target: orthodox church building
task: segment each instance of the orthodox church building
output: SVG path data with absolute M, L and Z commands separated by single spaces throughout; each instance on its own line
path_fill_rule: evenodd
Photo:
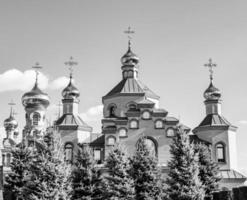
M 72 67 L 77 64 L 72 58 L 66 64 L 71 68 L 70 78 L 68 84 L 62 91 L 62 100 L 63 110 L 62 114 L 54 123 L 53 127 L 48 127 L 46 123 L 46 112 L 50 102 L 49 96 L 40 89 L 38 85 L 38 73 L 39 65 L 35 65 L 36 73 L 36 79 L 33 89 L 22 96 L 22 101 L 25 111 L 26 124 L 22 133 L 22 142 L 29 146 L 33 146 L 41 144 L 47 131 L 60 138 L 63 145 L 66 160 L 73 163 L 78 149 L 78 145 L 88 145 L 92 148 L 95 160 L 102 166 L 109 151 L 115 144 L 120 144 L 125 147 L 130 155 L 133 154 L 140 139 L 144 138 L 145 142 L 149 148 L 158 159 L 159 164 L 165 174 L 167 171 L 167 163 L 170 158 L 169 148 L 178 126 L 198 140 L 206 143 L 210 146 L 212 159 L 219 164 L 221 176 L 221 188 L 225 187 L 230 188 L 241 185 L 246 181 L 246 177 L 237 171 L 237 165 L 236 134 L 237 128 L 225 119 L 221 112 L 221 93 L 213 84 L 212 68 L 214 65 L 211 60 L 207 65 L 210 69 L 211 73 L 209 86 L 204 93 L 206 112 L 206 116 L 198 126 L 191 132 L 190 128 L 184 125 L 177 119 L 169 114 L 167 110 L 159 107 L 159 101 L 160 97 L 144 84 L 141 81 L 139 77 L 139 69 L 140 65 L 138 56 L 132 50 L 130 41 L 129 40 L 127 52 L 121 57 L 121 64 L 122 76 L 120 82 L 104 96 L 102 98 L 103 107 L 102 132 L 97 134 L 93 133 L 93 129 L 82 120 L 79 114 L 80 92 L 75 85 L 73 81 Z M 10 168 L 8 167 L 11 160 L 11 151 L 17 144 L 16 138 L 18 134 L 16 130 L 18 123 L 14 118 L 12 108 L 10 115 L 4 122 L 6 137 L 3 141 L 2 157 L 3 163 L 3 174 L 9 173 Z

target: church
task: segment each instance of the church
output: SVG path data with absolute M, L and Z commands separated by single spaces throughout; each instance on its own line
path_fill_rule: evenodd
M 170 158 L 169 148 L 178 126 L 180 127 L 194 138 L 199 141 L 207 143 L 211 149 L 211 155 L 214 161 L 218 163 L 221 177 L 220 186 L 222 189 L 226 188 L 230 189 L 234 187 L 243 185 L 247 178 L 237 170 L 237 160 L 236 137 L 237 127 L 231 124 L 223 115 L 221 109 L 222 100 L 220 90 L 216 88 L 213 82 L 213 73 L 212 68 L 215 66 L 210 59 L 206 65 L 210 70 L 210 80 L 208 88 L 204 92 L 206 114 L 205 117 L 198 126 L 192 129 L 183 124 L 165 109 L 159 107 L 159 101 L 160 97 L 141 81 L 138 72 L 140 66 L 139 57 L 132 51 L 131 40 L 129 40 L 127 52 L 121 58 L 120 68 L 121 72 L 120 81 L 102 97 L 103 110 L 102 129 L 101 133 L 93 133 L 93 129 L 79 116 L 80 92 L 73 82 L 73 74 L 71 69 L 69 81 L 61 93 L 63 109 L 62 115 L 56 120 L 52 126 L 46 125 L 46 112 L 50 102 L 50 97 L 39 88 L 38 79 L 38 75 L 39 63 L 34 68 L 36 71 L 36 79 L 33 88 L 22 96 L 22 102 L 25 112 L 26 124 L 22 133 L 22 141 L 29 146 L 39 145 L 48 131 L 61 138 L 64 147 L 65 159 L 69 162 L 73 163 L 78 149 L 78 144 L 89 145 L 92 149 L 94 157 L 98 164 L 102 167 L 109 151 L 115 144 L 120 144 L 125 147 L 130 155 L 135 151 L 136 146 L 141 138 L 145 138 L 145 142 L 150 150 L 157 156 L 159 164 L 165 174 L 168 171 L 167 164 Z M 2 158 L 3 172 L 3 177 L 10 172 L 11 150 L 18 144 L 17 137 L 19 133 L 17 131 L 18 122 L 15 120 L 12 108 L 11 107 L 10 115 L 4 122 L 6 136 L 3 140 Z M 77 64 L 72 57 L 65 64 L 71 68 Z

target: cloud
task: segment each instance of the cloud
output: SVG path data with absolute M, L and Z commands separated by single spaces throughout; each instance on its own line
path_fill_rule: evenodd
M 34 86 L 35 80 L 36 75 L 34 70 L 27 70 L 23 72 L 17 69 L 10 69 L 0 74 L 0 85 L 1 85 L 5 86 L 0 88 L 0 92 L 11 91 L 15 91 L 17 90 L 22 91 L 26 91 L 30 90 Z M 40 72 L 38 82 L 40 89 L 46 89 L 57 90 L 62 89 L 66 87 L 69 81 L 69 78 L 65 77 L 66 76 L 59 77 L 53 80 L 49 80 L 49 77 Z
M 68 77 L 62 76 L 64 77 L 60 77 L 50 82 L 48 88 L 54 90 L 62 89 L 66 87 L 68 85 L 69 79 Z
M 0 88 L 0 92 L 18 90 L 25 91 L 29 90 L 33 87 L 35 80 L 35 74 L 34 70 L 29 70 L 22 72 L 20 70 L 14 69 L 10 69 L 1 74 L 0 75 L 0 85 L 1 85 L 5 86 Z M 48 83 L 48 77 L 41 73 L 39 75 L 39 86 L 41 89 L 45 89 L 47 87 Z
M 243 125 L 247 125 L 247 120 L 242 120 L 238 121 L 238 123 Z
M 83 121 L 84 121 L 89 124 L 89 125 L 93 127 L 94 132 L 101 132 L 101 120 L 103 117 L 103 105 L 98 105 L 90 108 L 85 112 L 80 114 L 81 117 Z

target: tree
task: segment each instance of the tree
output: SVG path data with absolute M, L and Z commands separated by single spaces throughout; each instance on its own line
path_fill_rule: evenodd
M 160 178 L 160 174 L 157 163 L 157 159 L 153 152 L 149 149 L 145 141 L 148 138 L 144 137 L 140 139 L 137 145 L 137 149 L 134 155 L 131 159 L 130 164 L 131 162 L 131 169 L 130 173 L 134 180 L 135 195 L 135 199 L 138 200 L 158 200 L 162 198 L 162 186 Z
M 33 149 L 33 155 L 34 155 L 29 167 L 29 173 L 26 175 L 29 176 L 31 181 L 26 184 L 23 192 L 26 198 L 24 199 L 37 200 L 41 199 L 44 200 L 66 200 L 70 199 L 69 191 L 70 185 L 69 179 L 70 173 L 70 168 L 71 166 L 67 164 L 64 160 L 64 155 L 62 145 L 60 140 L 56 140 L 50 145 L 52 143 L 47 143 L 45 142 L 41 144 L 37 143 Z
M 103 195 L 102 186 L 102 182 L 101 173 L 98 168 L 97 168 L 94 160 L 93 159 L 92 154 L 88 146 L 84 146 L 79 149 L 76 160 L 74 168 L 72 171 L 71 180 L 72 178 L 72 200 L 81 200 L 102 199 L 102 193 Z
M 190 143 L 189 137 L 186 132 L 179 128 L 177 132 L 176 137 L 174 137 L 173 142 L 170 146 L 171 159 L 168 163 L 169 170 L 168 177 L 166 181 L 167 185 L 167 191 L 168 199 L 173 200 L 202 200 L 204 197 L 204 192 L 202 184 L 199 177 L 199 173 L 198 156 L 194 150 L 194 145 Z
M 110 151 L 106 160 L 106 162 L 105 167 L 106 167 L 108 171 L 107 175 L 105 175 L 104 179 L 104 183 L 106 187 L 104 198 L 106 199 L 113 200 L 130 200 L 134 198 L 134 187 L 133 180 L 129 174 L 130 166 L 129 160 L 126 154 L 120 146 L 116 146 Z
M 32 159 L 32 155 L 30 149 L 28 148 L 22 143 L 14 148 L 11 153 L 12 153 L 12 160 L 10 164 L 11 172 L 6 176 L 4 188 L 5 188 L 5 191 L 11 191 L 13 195 L 17 198 L 22 199 L 26 199 L 23 195 L 23 189 L 25 186 L 29 181 L 27 174 L 28 174 L 29 165 Z
M 219 168 L 217 164 L 217 163 L 214 162 L 211 157 L 211 152 L 209 148 L 209 147 L 202 143 L 199 143 L 195 145 L 195 151 L 198 153 L 199 157 L 199 176 L 202 183 L 204 187 L 206 197 L 211 197 L 213 192 L 217 190 L 219 186 L 220 177 L 219 176 Z

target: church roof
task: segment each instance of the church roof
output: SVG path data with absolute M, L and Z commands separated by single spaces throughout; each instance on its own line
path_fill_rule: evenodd
M 221 178 L 226 179 L 246 179 L 246 177 L 239 172 L 235 171 L 237 170 L 229 169 L 231 170 L 220 170 L 220 174 Z
M 159 99 L 159 96 L 157 95 L 146 86 L 138 80 L 134 78 L 126 78 L 128 79 L 124 79 L 119 83 L 107 94 L 102 98 L 113 96 L 119 94 L 132 94 L 130 93 L 139 94 L 143 94 L 147 97 L 157 99 Z
M 232 126 L 230 122 L 229 122 L 222 116 L 218 114 L 208 114 L 199 125 L 199 127 L 206 126 Z
M 72 125 L 81 126 L 89 128 L 92 128 L 82 120 L 79 115 L 75 115 L 71 113 L 67 113 L 69 114 L 65 114 L 56 121 L 56 125 L 66 125 L 70 126 Z
M 90 146 L 99 147 L 104 146 L 105 140 L 105 135 L 102 135 L 100 136 L 94 140 L 90 143 Z

